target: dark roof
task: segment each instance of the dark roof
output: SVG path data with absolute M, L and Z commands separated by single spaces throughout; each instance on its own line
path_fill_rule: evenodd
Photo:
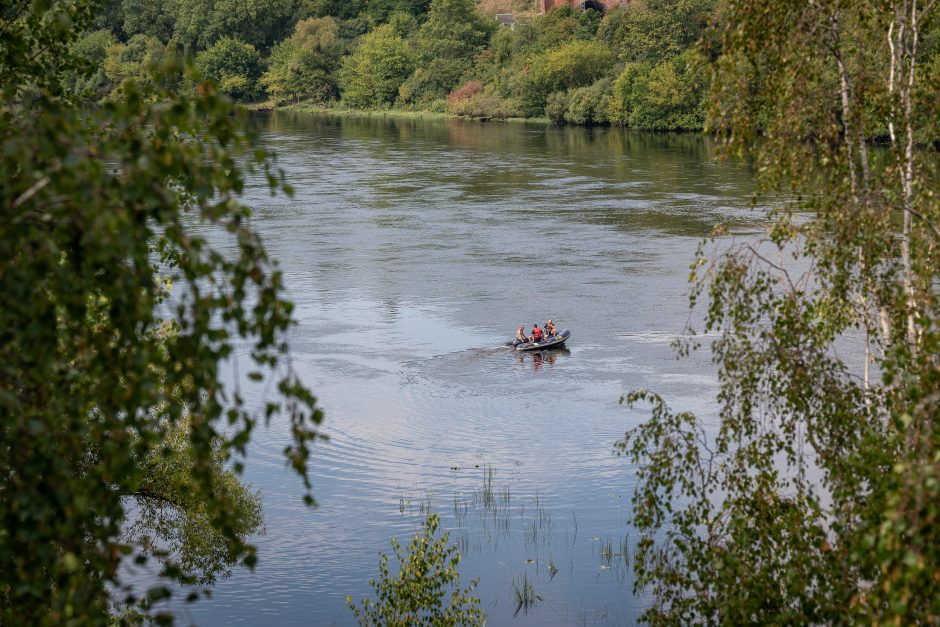
M 515 15 L 511 14 L 505 13 L 503 14 L 496 14 L 495 17 L 498 22 L 503 25 L 512 25 L 516 23 Z

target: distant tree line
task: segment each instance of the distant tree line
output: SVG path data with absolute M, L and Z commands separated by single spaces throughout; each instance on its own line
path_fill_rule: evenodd
M 560 6 L 543 15 L 523 11 L 514 29 L 503 27 L 479 9 L 493 6 L 466 0 L 106 0 L 93 25 L 75 44 L 75 52 L 99 69 L 91 78 L 76 73 L 71 87 L 85 99 L 98 102 L 115 98 L 128 78 L 141 85 L 152 82 L 149 68 L 180 52 L 195 57 L 204 77 L 215 81 L 223 93 L 240 102 L 304 103 L 366 109 L 399 108 L 497 119 L 546 116 L 559 123 L 612 124 L 654 130 L 703 128 L 713 57 L 700 42 L 717 17 L 716 0 L 638 0 L 605 13 Z M 195 83 L 180 76 L 175 84 L 160 85 L 185 92 L 195 90 Z M 525 1 L 510 6 L 526 7 Z

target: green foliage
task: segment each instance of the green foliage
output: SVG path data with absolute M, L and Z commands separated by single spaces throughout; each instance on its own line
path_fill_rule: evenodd
M 427 103 L 444 98 L 460 83 L 462 78 L 470 68 L 469 63 L 458 59 L 440 58 L 432 61 L 424 67 L 419 67 L 399 88 L 400 101 L 407 104 Z
M 367 4 L 367 0 L 308 0 L 309 2 L 311 15 L 318 17 L 332 17 L 338 20 L 351 20 L 357 18 L 365 9 Z
M 595 38 L 604 14 L 592 9 L 589 9 L 578 12 L 577 17 L 578 26 L 574 29 L 573 35 L 577 39 L 588 41 Z
M 401 12 L 395 12 L 390 15 L 387 21 L 394 31 L 404 38 L 410 38 L 417 30 L 419 25 L 417 20 L 412 14 Z
M 494 63 L 499 67 L 505 67 L 512 58 L 514 42 L 514 32 L 506 28 L 500 28 L 495 32 L 491 38 L 489 49 Z
M 254 46 L 260 51 L 267 52 L 275 43 L 288 35 L 291 31 L 296 8 L 296 0 L 214 0 L 212 18 L 208 25 L 208 32 L 200 47 L 205 48 L 208 43 L 217 41 L 225 36 L 238 39 Z
M 290 39 L 303 48 L 325 51 L 334 46 L 337 42 L 339 29 L 335 20 L 329 17 L 322 18 L 312 18 L 300 21 L 296 25 Z
M 168 555 L 174 556 L 175 565 L 197 584 L 212 584 L 221 576 L 228 576 L 233 564 L 253 553 L 253 549 L 241 547 L 229 542 L 213 523 L 211 510 L 193 476 L 191 470 L 196 460 L 188 437 L 192 427 L 190 418 L 176 424 L 168 423 L 160 426 L 165 431 L 162 442 L 139 461 L 143 479 L 131 496 L 135 506 L 129 509 L 129 522 L 122 531 L 122 540 L 140 554 L 164 558 Z M 244 485 L 233 471 L 225 469 L 226 453 L 217 443 L 208 461 L 214 489 L 214 499 L 223 504 L 232 530 L 239 538 L 246 538 L 262 531 L 262 505 L 261 494 Z
M 106 30 L 114 34 L 123 32 L 122 0 L 99 0 L 94 7 L 94 16 L 90 30 Z
M 432 0 L 426 21 L 419 30 L 417 42 L 421 55 L 425 61 L 437 59 L 457 59 L 466 61 L 472 59 L 483 49 L 496 26 L 494 21 L 486 18 L 477 12 L 473 0 Z
M 164 66 L 167 59 L 167 49 L 158 39 L 145 35 L 135 35 L 125 44 L 115 44 L 107 48 L 103 68 L 106 76 L 112 88 L 109 97 L 120 98 L 123 91 L 125 82 L 130 81 L 141 87 L 151 88 L 158 85 L 163 86 L 176 82 L 176 77 L 156 71 Z
M 355 18 L 344 20 L 338 22 L 340 39 L 348 42 L 352 45 L 356 39 L 370 32 L 374 26 L 373 22 L 366 16 L 360 16 Z
M 368 0 L 366 12 L 371 19 L 377 24 L 381 24 L 387 22 L 393 13 L 402 13 L 414 16 L 417 16 L 426 14 L 431 4 L 431 0 Z
M 176 12 L 177 0 L 121 0 L 120 9 L 123 33 L 128 37 L 140 34 L 155 38 L 165 44 L 169 42 L 172 37 L 177 16 Z
M 645 63 L 629 63 L 616 79 L 607 109 L 607 116 L 611 123 L 645 130 L 698 129 L 704 127 L 708 89 L 708 78 L 703 65 L 696 57 L 695 53 L 688 52 L 679 57 L 651 66 Z
M 222 38 L 197 56 L 196 62 L 204 78 L 215 81 L 222 92 L 236 100 L 252 100 L 259 94 L 258 81 L 261 75 L 262 63 L 261 57 L 252 45 L 230 38 Z
M 191 54 L 204 50 L 222 38 L 233 38 L 252 45 L 262 53 L 266 53 L 276 42 L 290 34 L 299 7 L 297 0 L 176 0 L 167 7 L 175 18 L 172 41 Z
M 612 83 L 609 79 L 601 79 L 590 86 L 569 90 L 565 92 L 555 92 L 549 96 L 546 106 L 546 114 L 553 122 L 560 123 L 566 122 L 580 125 L 602 124 L 607 122 L 608 103 L 611 95 Z
M 198 51 L 206 48 L 214 41 L 213 36 L 218 33 L 217 29 L 210 27 L 213 15 L 214 0 L 181 0 L 174 5 L 175 18 L 174 29 L 171 43 L 181 48 L 188 54 L 195 55 Z
M 396 33 L 390 25 L 383 25 L 364 37 L 356 50 L 343 60 L 340 78 L 343 100 L 354 106 L 361 107 L 380 107 L 392 102 L 398 94 L 399 88 L 414 69 L 414 57 L 406 42 Z
M 436 514 L 430 514 L 424 523 L 422 533 L 413 537 L 406 553 L 395 538 L 391 540 L 399 566 L 399 572 L 393 576 L 389 567 L 389 558 L 380 552 L 380 578 L 369 582 L 378 599 L 363 599 L 361 607 L 356 606 L 348 596 L 346 601 L 361 625 L 381 627 L 402 627 L 419 624 L 443 627 L 485 625 L 485 612 L 479 608 L 479 599 L 471 596 L 478 582 L 473 581 L 467 589 L 461 589 L 457 569 L 461 557 L 456 547 L 448 546 L 449 538 L 446 532 L 437 537 L 440 520 Z
M 60 72 L 81 71 L 87 68 L 87 63 L 68 54 L 68 47 L 74 43 L 80 31 L 74 27 L 79 23 L 84 31 L 92 22 L 92 4 L 82 2 L 59 2 L 48 5 L 40 4 L 34 8 L 24 0 L 14 0 L 5 4 L 0 14 L 0 54 L 0 89 L 6 99 L 17 101 L 25 91 L 36 89 L 48 90 L 54 95 L 59 95 L 67 88 L 62 84 Z
M 694 45 L 703 34 L 715 9 L 716 0 L 634 0 L 628 4 L 607 13 L 597 32 L 597 38 L 611 48 L 621 62 L 646 62 L 655 64 L 680 55 Z
M 277 102 L 308 100 L 318 102 L 330 101 L 336 97 L 337 89 L 334 73 L 339 64 L 338 25 L 331 17 L 307 19 L 298 23 L 292 36 L 275 47 L 271 55 L 269 68 L 261 80 L 270 95 Z
M 488 120 L 502 120 L 523 117 L 521 107 L 517 101 L 501 97 L 490 90 L 482 90 L 460 98 L 448 100 L 447 111 L 452 114 Z
M 589 85 L 607 73 L 613 64 L 613 57 L 607 49 L 595 42 L 574 41 L 532 58 L 528 67 L 517 80 L 516 89 L 521 99 L 526 115 L 538 115 L 544 113 L 547 98 L 553 92 Z
M 119 43 L 112 33 L 106 30 L 97 30 L 86 33 L 71 45 L 71 56 L 78 61 L 85 61 L 82 65 L 63 74 L 63 83 L 71 94 L 80 99 L 96 102 L 104 98 L 110 91 L 112 86 L 105 72 L 104 66 L 108 49 Z
M 0 86 L 0 180 L 0 278 L 0 522 L 0 623 L 51 625 L 108 623 L 112 601 L 132 604 L 122 566 L 136 551 L 160 557 L 164 583 L 195 582 L 210 573 L 203 568 L 236 559 L 251 567 L 256 557 L 245 535 L 258 527 L 256 497 L 220 468 L 223 462 L 238 468 L 255 425 L 282 414 L 295 438 L 284 454 L 309 488 L 305 466 L 321 415 L 311 394 L 286 364 L 284 334 L 292 323 L 290 303 L 284 300 L 281 274 L 248 224 L 250 212 L 235 199 L 245 184 L 243 166 L 265 173 L 274 191 L 286 187 L 264 152 L 251 146 L 242 115 L 210 85 L 202 86 L 191 99 L 182 99 L 156 79 L 148 92 L 132 79 L 104 107 L 78 110 L 63 94 L 62 72 L 78 66 L 70 52 L 79 34 L 93 22 L 89 5 L 82 2 L 44 3 L 12 0 L 0 18 Z M 181 527 L 156 530 L 185 550 L 180 556 L 137 545 L 125 533 L 133 522 L 131 508 L 145 490 L 172 498 Z M 235 344 L 251 344 L 252 378 L 274 378 L 278 393 L 259 415 L 222 376 L 220 361 L 234 358 Z M 138 64 L 160 43 L 137 34 L 114 60 Z M 172 594 L 168 585 L 159 585 L 145 595 L 153 601 Z M 168 74 L 195 76 L 168 57 Z
M 918 41 L 938 24 L 938 6 L 901 2 L 852 2 L 781 3 L 770 0 L 744 0 L 727 4 L 710 121 L 728 153 L 751 161 L 766 197 L 776 201 L 768 217 L 767 236 L 717 240 L 714 251 L 702 249 L 692 269 L 692 303 L 705 302 L 704 332 L 718 336 L 710 348 L 718 368 L 720 423 L 709 430 L 691 414 L 672 412 L 659 397 L 640 391 L 625 400 L 652 403 L 652 417 L 620 443 L 640 468 L 633 520 L 643 535 L 634 559 L 638 588 L 650 590 L 654 602 L 643 618 L 652 624 L 718 623 L 821 624 L 931 624 L 940 616 L 940 435 L 936 418 L 940 409 L 940 257 L 940 159 L 922 138 L 935 137 L 937 82 Z M 870 143 L 875 136 L 884 138 L 881 148 Z
M 573 40 L 580 27 L 580 23 L 573 8 L 567 6 L 560 6 L 554 8 L 534 22 L 535 32 L 535 45 L 530 47 L 536 52 L 542 52 L 565 44 Z

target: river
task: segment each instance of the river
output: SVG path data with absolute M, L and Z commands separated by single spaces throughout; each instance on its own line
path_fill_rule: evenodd
M 712 145 L 697 135 L 641 134 L 615 129 L 424 120 L 332 118 L 286 112 L 257 117 L 264 139 L 297 191 L 294 197 L 271 197 L 260 177 L 246 188 L 245 201 L 256 209 L 252 220 L 283 269 L 298 323 L 290 338 L 294 366 L 315 392 L 326 413 L 324 430 L 331 440 L 317 444 L 310 463 L 317 509 L 302 505 L 300 481 L 286 469 L 281 452 L 290 435 L 281 423 L 255 432 L 245 478 L 263 492 L 266 533 L 257 539 L 259 562 L 254 572 L 238 571 L 215 587 L 213 597 L 178 610 L 181 622 L 208 625 L 353 625 L 346 595 L 357 601 L 370 594 L 369 579 L 378 576 L 378 551 L 390 552 L 393 535 L 406 544 L 429 509 L 437 513 L 462 554 L 461 582 L 479 579 L 477 591 L 490 625 L 632 625 L 647 601 L 634 593 L 630 558 L 638 536 L 628 523 L 636 469 L 613 451 L 614 442 L 645 417 L 641 410 L 628 411 L 618 403 L 621 394 L 635 388 L 655 389 L 675 408 L 695 410 L 707 423 L 715 421 L 717 381 L 707 350 L 678 361 L 670 345 L 689 320 L 687 277 L 696 246 L 718 221 L 742 233 L 756 230 L 761 216 L 749 207 L 754 178 L 743 166 L 715 162 Z M 550 319 L 574 333 L 566 350 L 522 355 L 503 346 L 519 325 Z M 534 605 L 518 607 L 514 588 L 527 580 L 537 595 Z

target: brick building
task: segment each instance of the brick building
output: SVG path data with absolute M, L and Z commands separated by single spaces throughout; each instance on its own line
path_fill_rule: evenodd
M 622 5 L 627 3 L 631 0 L 539 0 L 540 10 L 542 14 L 553 8 L 559 6 L 571 6 L 586 9 L 594 9 L 600 11 Z

